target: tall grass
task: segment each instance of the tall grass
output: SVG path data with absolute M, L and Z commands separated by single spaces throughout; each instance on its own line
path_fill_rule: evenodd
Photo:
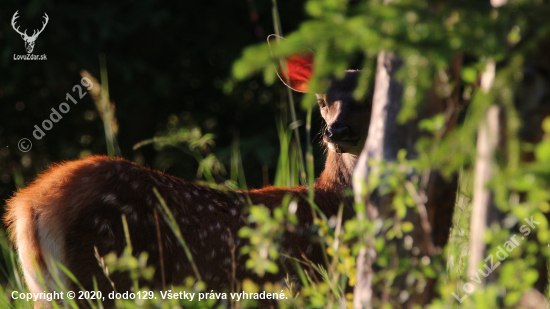
M 101 83 L 86 70 L 81 71 L 81 76 L 89 79 L 93 82 L 93 86 L 89 91 L 95 104 L 97 110 L 103 123 L 105 139 L 107 150 L 107 154 L 110 156 L 120 156 L 121 154 L 116 138 L 118 131 L 118 123 L 115 114 L 115 104 L 110 99 L 108 81 L 108 76 L 105 55 L 101 54 L 99 57 L 100 63 L 100 67 Z
M 298 128 L 299 128 L 299 123 L 296 116 L 296 111 L 294 102 L 293 91 L 287 86 L 287 94 L 288 100 L 290 107 L 290 111 L 292 122 L 290 126 L 294 132 L 296 142 L 295 146 L 297 151 L 299 155 L 297 158 L 297 163 L 300 171 L 299 175 L 302 185 L 308 185 L 304 162 L 302 149 L 300 136 Z M 280 40 L 283 35 L 283 33 L 278 10 L 276 0 L 272 0 L 272 13 L 274 28 L 276 35 L 277 35 L 276 40 Z M 285 72 L 284 76 L 289 76 L 288 72 L 285 58 L 280 58 L 280 66 Z M 289 80 L 286 84 L 290 85 Z
M 274 185 L 280 187 L 292 187 L 300 184 L 300 167 L 299 158 L 302 157 L 296 142 L 292 140 L 293 129 L 286 124 L 285 117 L 281 117 L 277 124 L 278 135 L 280 143 L 280 152 L 274 180 Z

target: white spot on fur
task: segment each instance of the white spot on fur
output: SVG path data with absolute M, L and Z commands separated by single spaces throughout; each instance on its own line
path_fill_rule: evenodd
M 102 202 L 114 204 L 116 203 L 116 195 L 112 194 L 108 194 L 104 195 L 102 199 L 104 201 Z

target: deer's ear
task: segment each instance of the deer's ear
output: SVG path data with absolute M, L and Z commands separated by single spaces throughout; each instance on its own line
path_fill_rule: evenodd
M 288 87 L 299 92 L 308 92 L 309 89 L 308 84 L 313 74 L 313 69 L 314 57 L 312 52 L 307 54 L 287 56 L 286 61 L 287 70 L 285 70 L 280 66 L 277 73 L 283 83 Z M 269 35 L 268 42 L 270 43 L 279 36 L 274 35 Z M 288 72 L 288 78 L 286 73 L 286 72 Z

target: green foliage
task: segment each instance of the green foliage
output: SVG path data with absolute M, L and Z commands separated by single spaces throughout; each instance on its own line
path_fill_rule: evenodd
M 250 206 L 250 213 L 248 221 L 252 225 L 243 227 L 239 232 L 239 237 L 245 238 L 249 240 L 250 244 L 242 247 L 241 254 L 247 254 L 249 258 L 246 263 L 246 267 L 255 271 L 260 277 L 264 276 L 265 272 L 273 273 L 277 273 L 279 269 L 275 262 L 279 257 L 279 251 L 284 250 L 280 245 L 285 231 L 290 230 L 294 230 L 297 223 L 297 219 L 295 215 L 297 204 L 295 201 L 291 201 L 290 196 L 286 196 L 283 200 L 281 207 L 274 209 L 272 214 L 265 206 Z

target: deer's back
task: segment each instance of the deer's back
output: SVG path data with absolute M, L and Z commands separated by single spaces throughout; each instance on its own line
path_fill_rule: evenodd
M 235 280 L 242 280 L 247 276 L 260 281 L 281 279 L 283 275 L 269 275 L 260 279 L 245 268 L 246 257 L 238 253 L 245 241 L 238 238 L 238 230 L 246 223 L 243 209 L 248 203 L 248 197 L 253 204 L 265 204 L 269 209 L 278 206 L 285 194 L 293 194 L 299 199 L 298 216 L 302 229 L 292 233 L 287 232 L 283 245 L 285 252 L 298 257 L 305 254 L 318 262 L 315 256 L 321 256 L 318 247 L 311 244 L 306 229 L 312 219 L 310 206 L 301 198 L 305 188 L 281 189 L 272 187 L 248 192 L 221 191 L 193 184 L 134 164 L 129 161 L 100 156 L 63 163 L 51 168 L 34 182 L 19 192 L 8 203 L 8 213 L 6 217 L 15 243 L 26 248 L 44 268 L 44 258 L 56 251 L 54 257 L 65 265 L 88 290 L 93 289 L 92 275 L 97 278 L 100 290 L 107 291 L 112 288 L 99 265 L 93 251 L 96 246 L 101 257 L 113 251 L 120 255 L 126 245 L 121 216 L 126 216 L 134 254 L 145 251 L 149 253 L 148 264 L 155 266 L 154 280 L 147 285 L 161 289 L 160 252 L 161 246 L 166 285 L 181 283 L 185 278 L 194 274 L 183 248 L 158 210 L 159 201 L 152 191 L 156 187 L 175 218 L 202 278 L 212 288 L 226 288 L 233 279 L 232 266 L 236 266 Z M 118 291 L 130 289 L 131 283 L 126 274 L 116 272 L 109 274 Z M 17 225 L 34 226 L 28 241 L 18 241 L 22 236 Z M 28 224 L 23 220 L 32 220 L 33 224 Z M 55 235 L 53 240 L 46 235 Z

